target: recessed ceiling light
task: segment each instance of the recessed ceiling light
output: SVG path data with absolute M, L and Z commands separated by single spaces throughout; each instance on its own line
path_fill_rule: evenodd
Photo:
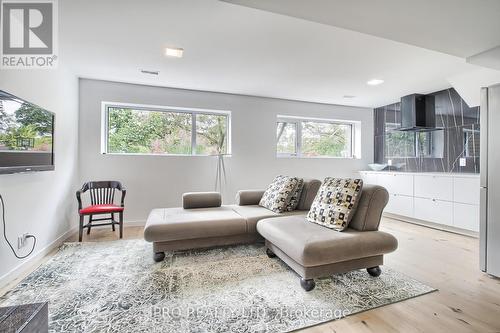
M 353 95 L 344 95 L 343 98 L 347 99 L 351 99 L 357 97 Z
M 173 48 L 167 47 L 165 50 L 165 55 L 169 57 L 171 57 L 182 58 L 183 56 L 184 49 L 180 48 Z
M 380 79 L 372 79 L 366 82 L 369 85 L 375 86 L 384 83 L 384 80 Z
M 141 73 L 151 75 L 159 75 L 159 71 L 147 70 L 142 69 L 141 71 L 140 69 Z

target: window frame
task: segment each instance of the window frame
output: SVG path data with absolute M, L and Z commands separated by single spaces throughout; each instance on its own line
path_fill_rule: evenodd
M 285 153 L 278 153 L 278 137 L 275 141 L 276 149 L 276 156 L 279 158 L 299 158 L 312 159 L 316 158 L 339 159 L 359 159 L 361 154 L 357 152 L 357 131 L 360 131 L 361 122 L 358 121 L 330 119 L 303 117 L 278 115 L 275 124 L 286 122 L 287 123 L 294 123 L 296 129 L 295 140 L 296 152 L 295 154 Z M 324 123 L 337 125 L 350 126 L 350 153 L 348 157 L 336 156 L 306 156 L 302 154 L 302 127 L 304 122 Z
M 162 156 L 179 156 L 186 157 L 197 156 L 201 157 L 212 156 L 217 156 L 219 155 L 201 154 L 196 154 L 197 141 L 196 122 L 196 115 L 208 115 L 225 116 L 227 120 L 226 125 L 226 153 L 221 155 L 228 156 L 232 156 L 231 133 L 231 111 L 227 110 L 206 109 L 168 106 L 164 106 L 140 104 L 115 102 L 101 102 L 101 154 L 106 155 L 117 155 Z M 109 108 L 119 108 L 136 110 L 140 111 L 159 112 L 181 113 L 190 114 L 191 116 L 191 154 L 168 154 L 138 153 L 126 153 L 108 152 L 109 134 Z

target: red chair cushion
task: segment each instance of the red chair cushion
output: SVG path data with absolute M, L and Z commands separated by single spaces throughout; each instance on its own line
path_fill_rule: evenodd
M 94 205 L 86 207 L 80 210 L 79 209 L 79 213 L 84 215 L 87 214 L 101 214 L 108 213 L 121 212 L 125 209 L 122 207 L 112 204 L 100 204 L 98 205 Z

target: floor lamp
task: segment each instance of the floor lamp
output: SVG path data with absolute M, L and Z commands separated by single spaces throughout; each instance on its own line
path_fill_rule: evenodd
M 225 165 L 224 158 L 225 154 L 219 154 L 217 155 L 216 155 L 218 160 L 217 162 L 216 175 L 215 186 L 215 190 L 216 192 L 220 192 L 223 197 L 224 186 L 228 185 L 227 184 L 227 181 Z

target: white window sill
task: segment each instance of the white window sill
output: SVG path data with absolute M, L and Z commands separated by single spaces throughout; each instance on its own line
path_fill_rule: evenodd
M 101 155 L 122 156 L 136 156 L 157 157 L 217 157 L 220 155 L 213 155 L 191 154 L 156 154 L 134 153 L 106 153 L 102 152 Z M 232 157 L 232 154 L 222 154 L 222 156 L 227 157 Z

